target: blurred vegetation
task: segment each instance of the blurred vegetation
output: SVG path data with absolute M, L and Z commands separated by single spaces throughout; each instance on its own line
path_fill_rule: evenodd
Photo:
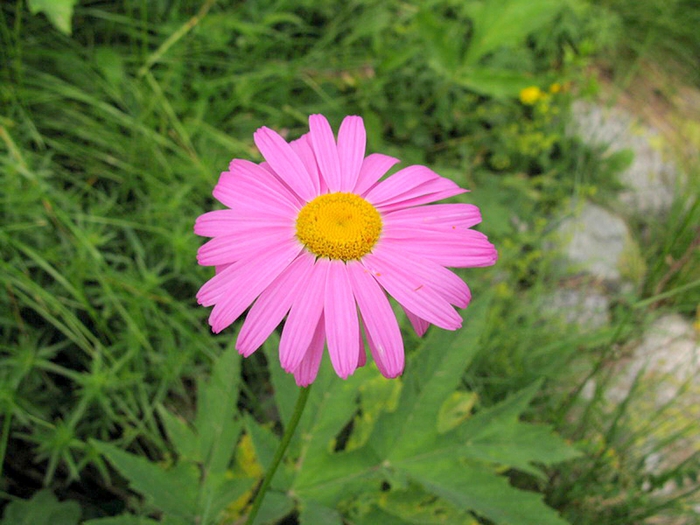
M 482 207 L 483 229 L 500 249 L 500 262 L 494 269 L 463 272 L 477 299 L 492 289 L 495 296 L 482 323 L 477 354 L 457 389 L 480 413 L 544 379 L 525 418 L 553 425 L 585 454 L 567 467 L 550 467 L 544 480 L 525 474 L 507 473 L 514 485 L 539 492 L 572 523 L 628 523 L 631 515 L 643 520 L 662 510 L 684 514 L 684 500 L 659 502 L 652 492 L 666 480 L 648 480 L 640 464 L 614 461 L 627 450 L 591 401 L 583 429 L 571 419 L 584 401 L 579 392 L 587 374 L 598 373 L 647 322 L 649 305 L 693 315 L 700 299 L 697 241 L 700 207 L 688 191 L 664 220 L 637 224 L 648 270 L 639 289 L 616 298 L 609 327 L 585 333 L 544 313 L 549 294 L 565 276 L 547 243 L 560 211 L 581 198 L 612 199 L 620 186 L 615 177 L 630 159 L 590 148 L 565 132 L 571 100 L 596 93 L 600 86 L 588 73 L 591 64 L 604 64 L 624 86 L 646 60 L 669 66 L 677 77 L 697 87 L 698 7 L 693 1 L 430 0 L 425 2 L 308 0 L 213 1 L 174 0 L 72 1 L 19 0 L 0 4 L 0 174 L 2 178 L 0 242 L 0 384 L 2 490 L 7 516 L 20 516 L 32 501 L 73 520 L 75 508 L 54 498 L 79 501 L 84 519 L 115 515 L 127 509 L 146 516 L 152 510 L 112 468 L 120 448 L 169 468 L 182 453 L 173 436 L 174 420 L 196 421 L 203 385 L 220 355 L 229 355 L 236 329 L 214 338 L 193 296 L 211 272 L 196 265 L 195 253 L 201 241 L 192 234 L 193 219 L 214 206 L 210 188 L 232 157 L 260 160 L 251 135 L 262 124 L 295 138 L 304 131 L 308 113 L 323 112 L 336 127 L 345 114 L 362 114 L 368 132 L 368 150 L 392 154 L 407 163 L 423 163 L 473 191 L 466 199 Z M 401 491 L 383 495 L 381 483 L 374 487 L 374 510 L 347 508 L 344 516 L 395 516 L 385 523 L 423 523 L 412 501 L 435 519 L 459 515 L 465 524 L 475 521 L 443 501 L 422 501 L 412 481 L 394 479 Z M 261 422 L 279 419 L 264 354 L 242 362 L 239 401 L 229 412 Z M 698 474 L 696 460 L 668 471 L 681 485 Z M 235 462 L 251 454 L 251 422 L 237 443 Z M 260 457 L 237 469 L 238 479 L 259 477 Z M 258 443 L 277 439 L 270 425 L 257 433 Z M 227 509 L 231 520 L 245 510 L 245 498 Z M 287 523 L 297 523 L 297 513 L 280 500 Z M 406 332 L 408 353 L 419 355 L 417 339 Z M 688 174 L 692 189 L 700 178 L 697 167 Z M 243 483 L 229 494 L 248 494 Z

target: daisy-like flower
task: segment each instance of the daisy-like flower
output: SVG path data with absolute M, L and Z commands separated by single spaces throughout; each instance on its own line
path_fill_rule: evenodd
M 386 294 L 399 302 L 417 333 L 423 336 L 430 323 L 447 330 L 459 329 L 463 321 L 453 306 L 465 308 L 472 297 L 466 284 L 446 267 L 473 267 L 494 265 L 498 254 L 485 235 L 470 228 L 482 220 L 478 208 L 469 204 L 429 204 L 467 191 L 423 166 L 409 166 L 380 181 L 399 160 L 376 152 L 365 157 L 366 132 L 361 117 L 345 117 L 336 138 L 325 116 L 313 114 L 309 119 L 310 132 L 290 143 L 265 126 L 254 133 L 254 141 L 266 161 L 259 164 L 235 158 L 216 184 L 212 195 L 229 209 L 208 212 L 196 219 L 195 234 L 212 238 L 197 252 L 200 265 L 216 266 L 216 275 L 201 288 L 196 297 L 201 305 L 214 307 L 208 320 L 216 334 L 230 325 L 250 307 L 235 346 L 244 357 L 256 351 L 286 316 L 278 351 L 282 369 L 294 374 L 298 386 L 307 386 L 315 380 L 326 344 L 335 373 L 345 379 L 366 362 L 362 332 L 379 371 L 388 379 L 400 375 L 404 368 L 404 350 L 399 325 Z

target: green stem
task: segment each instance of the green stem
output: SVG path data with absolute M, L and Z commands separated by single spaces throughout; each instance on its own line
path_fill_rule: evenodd
M 266 493 L 277 469 L 293 436 L 306 404 L 310 391 L 311 386 L 300 388 L 299 395 L 291 418 L 285 429 L 282 439 L 276 451 L 271 464 L 256 495 L 253 505 L 244 525 L 252 525 L 264 499 Z

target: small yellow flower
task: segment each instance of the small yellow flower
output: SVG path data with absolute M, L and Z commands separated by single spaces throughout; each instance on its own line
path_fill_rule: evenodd
M 562 89 L 562 87 L 560 83 L 556 82 L 552 84 L 551 84 L 549 88 L 549 92 L 553 94 L 555 94 L 559 93 Z
M 540 88 L 536 86 L 530 86 L 525 88 L 520 91 L 519 98 L 522 104 L 527 105 L 533 105 L 539 101 L 543 96 L 544 94 Z

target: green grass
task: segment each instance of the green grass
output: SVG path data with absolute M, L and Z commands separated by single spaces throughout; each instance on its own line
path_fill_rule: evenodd
M 554 82 L 572 81 L 573 89 L 526 108 L 500 84 L 467 84 L 455 73 L 471 60 L 467 43 L 454 52 L 450 38 L 469 43 L 475 2 L 429 1 L 430 13 L 412 2 L 322 1 L 209 2 L 128 0 L 122 3 L 85 1 L 76 6 L 70 37 L 54 29 L 44 14 L 31 15 L 22 1 L 0 5 L 0 178 L 0 286 L 0 383 L 2 494 L 7 501 L 31 496 L 44 486 L 83 505 L 84 517 L 105 515 L 137 503 L 89 440 L 107 441 L 155 461 L 167 461 L 173 451 L 157 412 L 162 405 L 185 417 L 194 418 L 195 383 L 210 373 L 212 363 L 234 340 L 235 328 L 215 338 L 208 329 L 206 312 L 193 297 L 212 272 L 196 265 L 195 251 L 202 242 L 191 233 L 195 217 L 215 206 L 210 190 L 232 157 L 260 160 L 251 133 L 263 124 L 297 137 L 304 130 L 308 113 L 323 112 L 336 127 L 346 113 L 364 116 L 370 151 L 381 151 L 411 163 L 425 163 L 474 191 L 467 199 L 483 208 L 484 230 L 500 249 L 500 262 L 494 269 L 463 272 L 476 297 L 496 289 L 480 352 L 464 379 L 464 387 L 478 394 L 478 408 L 487 408 L 541 379 L 546 380 L 527 418 L 553 424 L 584 451 L 584 457 L 551 472 L 548 482 L 513 476 L 514 482 L 541 492 L 574 523 L 625 523 L 633 509 L 640 520 L 660 512 L 661 503 L 638 489 L 646 479 L 637 457 L 617 463 L 609 455 L 633 453 L 632 443 L 619 436 L 625 413 L 611 418 L 597 402 L 582 399 L 579 389 L 588 373 L 601 379 L 620 348 L 639 335 L 652 308 L 693 315 L 700 299 L 697 240 L 700 206 L 684 193 L 666 220 L 636 225 L 648 271 L 638 291 L 616 298 L 611 325 L 595 331 L 578 330 L 545 312 L 549 295 L 565 277 L 547 244 L 559 211 L 578 198 L 614 199 L 622 157 L 607 158 L 565 135 L 567 106 L 585 84 L 591 10 L 568 7 L 547 20 L 543 30 L 485 53 L 474 62 L 481 68 L 516 70 L 515 84 L 526 81 L 545 90 Z M 686 2 L 656 2 L 597 2 L 618 15 L 620 26 L 645 36 L 643 48 L 621 53 L 617 70 L 624 74 L 640 60 L 673 60 L 685 65 L 700 49 L 693 27 L 699 11 Z M 271 415 L 270 380 L 263 355 L 244 361 L 239 408 L 263 421 Z M 597 497 L 608 502 L 628 493 L 640 496 L 610 508 L 596 508 Z M 687 480 L 699 470 L 693 462 L 667 471 Z M 570 418 L 584 410 L 580 425 Z M 698 169 L 688 176 L 695 185 Z

